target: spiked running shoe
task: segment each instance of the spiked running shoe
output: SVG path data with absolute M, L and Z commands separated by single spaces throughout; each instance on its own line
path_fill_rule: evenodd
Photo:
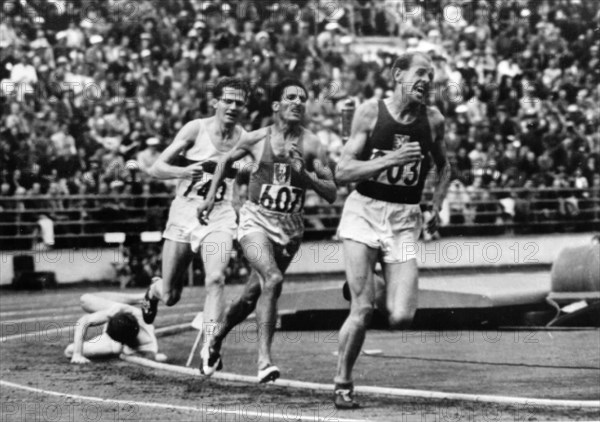
M 267 364 L 263 369 L 259 369 L 258 374 L 258 379 L 259 383 L 263 383 L 272 382 L 279 378 L 280 374 L 280 369 L 276 366 L 271 364 Z
M 150 288 L 148 288 L 141 303 L 141 308 L 143 319 L 146 324 L 152 324 L 156 317 L 157 313 L 157 309 L 159 300 L 149 297 L 150 292 Z
M 219 352 L 212 348 L 207 345 L 205 345 L 201 351 L 200 355 L 201 359 L 200 366 L 200 372 L 204 375 L 209 377 L 213 375 L 215 371 L 221 370 L 223 366 L 221 358 Z
M 353 384 L 351 383 L 340 384 L 336 383 L 334 389 L 334 406 L 338 409 L 343 410 L 347 410 L 356 409 L 360 407 L 358 403 L 354 401 L 353 392 L 354 394 Z

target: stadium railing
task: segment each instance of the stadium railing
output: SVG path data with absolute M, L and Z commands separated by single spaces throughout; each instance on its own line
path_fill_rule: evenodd
M 56 247 L 102 246 L 105 232 L 124 232 L 129 240 L 139 238 L 141 231 L 163 231 L 172 195 L 166 194 L 143 195 L 93 195 L 0 197 L 0 249 L 29 249 L 40 237 L 40 219 L 47 217 L 53 221 Z M 449 196 L 443 221 L 440 230 L 441 236 L 470 235 L 499 235 L 503 234 L 565 232 L 600 230 L 600 189 L 596 187 L 588 189 L 563 189 L 549 188 L 532 190 L 524 189 L 504 189 L 484 190 L 469 193 L 469 200 L 458 201 Z M 333 205 L 325 204 L 305 207 L 306 238 L 313 240 L 334 239 L 344 202 L 342 197 Z M 427 209 L 433 192 L 425 192 L 422 208 Z

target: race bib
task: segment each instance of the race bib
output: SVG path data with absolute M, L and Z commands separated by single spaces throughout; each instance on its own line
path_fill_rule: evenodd
M 374 176 L 372 180 L 382 184 L 407 187 L 414 186 L 418 183 L 421 167 L 421 160 L 413 162 L 388 168 L 388 169 L 381 172 L 378 175 Z M 387 150 L 382 150 L 374 148 L 369 159 L 379 158 L 393 151 Z
M 183 194 L 184 197 L 189 198 L 200 198 L 205 199 L 210 189 L 212 182 L 212 178 L 208 178 L 208 181 L 204 176 L 202 180 L 196 181 L 192 180 L 191 182 Z M 230 200 L 231 192 L 229 192 L 228 185 L 226 181 L 222 181 L 216 191 L 215 196 L 215 202 L 220 202 L 224 200 Z
M 261 207 L 271 211 L 275 211 L 285 213 L 296 213 L 302 211 L 304 203 L 304 190 L 296 187 L 283 185 L 263 184 L 261 188 L 259 203 Z

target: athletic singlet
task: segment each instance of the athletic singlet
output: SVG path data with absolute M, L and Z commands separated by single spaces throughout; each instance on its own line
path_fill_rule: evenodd
M 378 104 L 378 114 L 377 121 L 360 158 L 362 160 L 374 159 L 385 155 L 399 148 L 405 142 L 419 141 L 424 159 L 402 165 L 394 166 L 383 171 L 369 180 L 363 181 L 356 186 L 356 190 L 363 195 L 379 200 L 395 203 L 419 204 L 425 181 L 431 165 L 430 153 L 433 142 L 427 112 L 427 107 L 422 104 L 414 121 L 406 125 L 398 122 L 391 116 L 384 101 L 380 100 Z
M 274 155 L 271 143 L 271 128 L 268 129 L 263 152 L 258 164 L 257 170 L 251 174 L 248 190 L 248 199 L 257 204 L 262 208 L 270 211 L 284 213 L 300 213 L 303 209 L 306 185 L 297 171 L 292 168 L 290 155 L 282 157 Z M 298 152 L 303 153 L 302 136 L 298 142 Z
M 229 143 L 224 145 L 222 149 L 218 149 L 213 143 L 206 127 L 206 119 L 198 119 L 199 129 L 198 134 L 192 146 L 183 155 L 187 166 L 196 162 L 203 162 L 202 167 L 204 172 L 200 178 L 196 179 L 180 179 L 177 184 L 176 195 L 191 199 L 203 199 L 209 191 L 213 176 L 218 160 L 232 148 L 237 143 L 238 139 L 230 140 Z M 234 180 L 237 172 L 234 168 L 229 168 L 225 174 L 225 178 L 217 190 L 215 196 L 215 202 L 228 201 L 232 200 Z

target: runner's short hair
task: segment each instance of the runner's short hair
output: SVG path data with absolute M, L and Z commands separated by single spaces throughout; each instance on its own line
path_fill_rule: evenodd
M 292 78 L 286 78 L 276 85 L 273 90 L 272 95 L 272 102 L 277 101 L 281 101 L 285 89 L 291 86 L 295 86 L 299 87 L 303 89 L 306 95 L 308 95 L 308 91 L 304 85 L 300 80 Z
M 250 86 L 245 80 L 241 78 L 227 77 L 222 77 L 213 88 L 213 93 L 214 97 L 218 99 L 222 96 L 224 89 L 228 87 L 231 88 L 238 89 L 243 91 L 245 96 L 244 101 L 248 99 L 250 95 L 251 91 Z
M 106 333 L 114 340 L 133 348 L 138 345 L 138 341 L 137 337 L 140 329 L 138 321 L 132 313 L 124 311 L 121 311 L 110 317 L 107 324 Z
M 397 57 L 392 66 L 392 71 L 397 68 L 402 71 L 409 69 L 415 56 L 420 56 L 425 58 L 430 61 L 432 59 L 426 54 L 422 52 L 408 52 L 404 53 Z

